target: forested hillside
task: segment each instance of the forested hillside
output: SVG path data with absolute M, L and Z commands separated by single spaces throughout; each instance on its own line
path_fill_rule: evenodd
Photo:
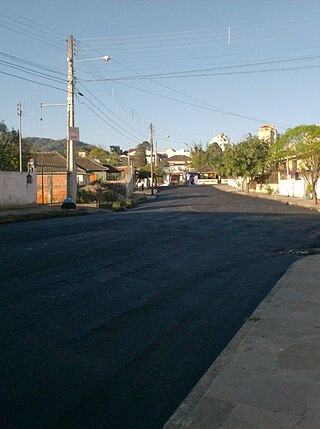
M 47 138 L 31 137 L 23 137 L 23 142 L 27 147 L 30 152 L 34 151 L 35 152 L 39 151 L 44 152 L 57 151 L 62 152 L 66 152 L 66 139 L 56 140 Z M 76 143 L 76 150 L 83 150 L 89 152 L 96 147 L 95 146 L 80 141 Z

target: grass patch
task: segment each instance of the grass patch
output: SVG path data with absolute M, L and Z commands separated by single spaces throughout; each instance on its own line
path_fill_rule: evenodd
M 78 216 L 87 215 L 87 211 L 82 209 L 78 210 L 62 210 L 60 211 L 52 211 L 36 213 L 22 214 L 13 214 L 1 217 L 0 218 L 0 224 L 16 222 L 23 221 L 27 221 L 47 219 L 58 218 Z

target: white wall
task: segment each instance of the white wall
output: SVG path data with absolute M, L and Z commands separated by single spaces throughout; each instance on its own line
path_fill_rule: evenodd
M 0 171 L 0 209 L 13 208 L 25 207 L 30 206 L 36 206 L 36 172 L 30 172 L 32 173 L 24 172 L 16 172 L 12 171 L 8 172 L 4 171 Z M 31 183 L 27 183 L 27 176 L 29 173 L 31 176 Z
M 288 196 L 292 196 L 302 198 L 306 197 L 306 184 L 304 180 L 286 179 L 288 180 L 280 180 L 279 183 L 279 195 Z

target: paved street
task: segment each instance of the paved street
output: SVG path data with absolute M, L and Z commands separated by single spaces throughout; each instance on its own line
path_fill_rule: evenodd
M 286 252 L 320 245 L 319 214 L 305 209 L 267 200 L 228 193 L 208 187 L 164 189 L 157 200 L 123 213 L 112 213 L 0 225 L 1 301 L 1 349 L 0 368 L 1 384 L 5 386 L 0 405 L 0 426 L 19 429 L 39 428 L 80 429 L 160 429 L 258 304 L 297 257 Z

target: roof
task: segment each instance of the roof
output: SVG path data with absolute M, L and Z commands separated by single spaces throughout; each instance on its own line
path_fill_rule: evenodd
M 35 152 L 31 153 L 31 157 L 35 160 L 35 165 L 38 169 L 38 174 L 43 172 L 48 173 L 67 173 L 67 159 L 63 155 L 55 151 L 50 152 Z M 78 165 L 76 161 L 76 167 L 77 173 L 84 173 L 85 169 Z
M 114 165 L 108 164 L 104 164 L 104 165 L 108 170 L 111 173 L 118 173 L 121 171 L 118 168 L 113 166 Z
M 191 162 L 191 161 L 190 157 L 189 157 L 185 155 L 175 155 L 171 157 L 169 157 L 167 161 L 170 162 Z
M 58 172 L 67 173 L 67 161 L 64 156 L 57 152 L 35 152 L 30 155 L 34 159 L 35 165 L 38 169 L 38 173 L 42 172 Z
M 204 165 L 199 169 L 198 170 L 199 173 L 216 173 L 216 172 L 213 167 L 207 164 Z
M 76 156 L 75 161 L 77 166 L 88 172 L 88 171 L 92 172 L 105 171 L 109 171 L 108 167 L 105 166 L 95 161 L 89 157 L 88 156 L 82 157 Z

